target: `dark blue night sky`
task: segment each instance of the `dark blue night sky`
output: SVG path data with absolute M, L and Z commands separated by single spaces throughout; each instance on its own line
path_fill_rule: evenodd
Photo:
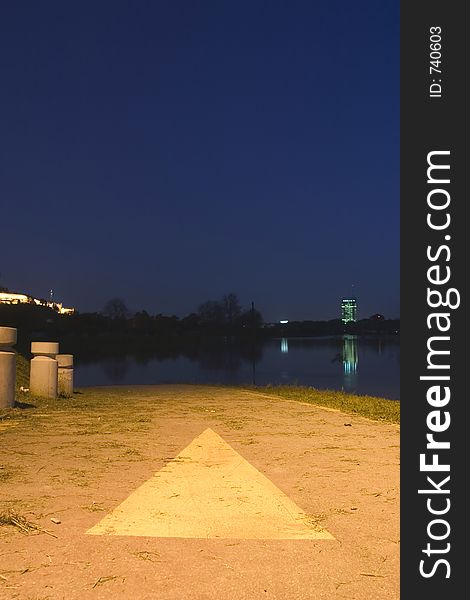
M 53 287 L 55 298 L 82 311 L 99 311 L 110 297 L 122 297 L 130 309 L 181 316 L 196 310 L 200 303 L 234 291 L 246 308 L 254 301 L 266 320 L 339 318 L 340 298 L 353 290 L 358 299 L 360 319 L 379 311 L 388 318 L 399 317 L 399 1 L 199 1 L 118 2 L 12 2 L 2 4 L 0 24 L 2 121 L 0 134 L 1 286 L 45 298 Z

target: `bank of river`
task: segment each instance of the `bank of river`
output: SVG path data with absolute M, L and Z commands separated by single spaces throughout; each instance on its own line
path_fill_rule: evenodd
M 344 392 L 332 390 L 320 390 L 306 386 L 269 386 L 238 386 L 239 389 L 248 389 L 275 397 L 288 399 L 343 411 L 348 414 L 356 414 L 374 420 L 392 423 L 400 423 L 400 403 L 388 399 L 372 396 L 351 394 Z M 29 362 L 23 355 L 17 354 L 17 400 L 21 403 L 35 402 L 28 392 L 22 392 L 20 388 L 29 388 Z M 67 404 L 75 401 L 80 403 L 80 393 L 72 399 L 68 399 Z M 120 386 L 114 387 L 117 400 L 119 400 L 119 392 Z M 122 386 L 123 394 L 125 388 Z M 215 386 L 206 386 L 210 388 Z
M 231 600 L 235 598 L 285 598 L 337 600 L 344 597 L 399 600 L 399 425 L 317 405 L 318 401 L 337 401 L 324 392 L 287 389 L 253 390 L 215 386 L 161 385 L 79 388 L 72 397 L 47 400 L 23 395 L 22 405 L 4 412 L 0 434 L 4 451 L 0 492 L 0 594 L 14 590 L 18 598 L 47 597 L 53 589 L 55 598 L 136 598 Z M 351 410 L 362 410 L 364 399 L 344 394 Z M 371 399 L 372 406 L 400 404 L 392 401 Z

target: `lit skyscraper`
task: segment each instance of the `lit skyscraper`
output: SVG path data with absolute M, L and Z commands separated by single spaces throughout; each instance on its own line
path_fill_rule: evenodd
M 341 319 L 344 324 L 351 322 L 356 322 L 357 318 L 357 302 L 356 298 L 348 297 L 350 298 L 343 298 L 341 302 Z

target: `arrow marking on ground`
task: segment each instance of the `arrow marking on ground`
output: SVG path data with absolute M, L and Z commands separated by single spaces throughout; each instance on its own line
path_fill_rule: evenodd
M 192 538 L 275 539 L 335 539 L 332 535 L 322 528 L 273 483 L 239 454 L 213 430 L 207 428 L 173 459 L 86 533 L 96 535 L 142 536 Z

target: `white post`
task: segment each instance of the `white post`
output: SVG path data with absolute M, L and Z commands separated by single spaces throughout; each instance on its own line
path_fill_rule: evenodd
M 36 395 L 53 398 L 57 398 L 58 376 L 58 364 L 56 357 L 59 351 L 59 344 L 56 342 L 31 342 L 31 352 L 34 356 L 30 364 L 30 393 Z
M 56 357 L 58 364 L 58 394 L 64 396 L 73 396 L 73 355 L 69 354 L 58 354 Z
M 6 408 L 13 407 L 15 402 L 16 368 L 16 353 L 13 348 L 17 341 L 17 329 L 10 327 L 0 327 L 0 408 Z

